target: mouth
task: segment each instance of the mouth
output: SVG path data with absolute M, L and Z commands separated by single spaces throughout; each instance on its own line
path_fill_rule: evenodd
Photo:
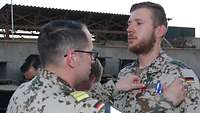
M 128 34 L 128 39 L 129 43 L 131 41 L 137 40 L 137 37 L 132 34 Z
M 130 33 L 132 32 L 128 33 L 128 39 L 137 39 L 137 37 L 133 34 L 135 33 Z

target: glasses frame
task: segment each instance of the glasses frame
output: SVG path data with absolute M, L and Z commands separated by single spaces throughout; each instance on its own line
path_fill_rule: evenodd
M 77 52 L 90 54 L 91 58 L 92 61 L 96 61 L 96 59 L 97 59 L 99 55 L 97 51 L 90 51 L 78 50 L 74 50 L 74 52 Z M 66 54 L 63 56 L 66 57 L 68 55 Z

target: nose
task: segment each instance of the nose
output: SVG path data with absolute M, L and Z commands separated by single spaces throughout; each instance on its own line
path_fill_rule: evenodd
M 131 25 L 128 25 L 127 29 L 127 33 L 135 32 L 135 26 L 133 24 L 129 24 Z

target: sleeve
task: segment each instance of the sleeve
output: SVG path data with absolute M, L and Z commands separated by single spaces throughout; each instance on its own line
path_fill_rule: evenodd
M 181 105 L 182 108 L 184 109 L 186 113 L 193 112 L 191 113 L 195 113 L 199 112 L 200 108 L 200 89 L 199 80 L 195 73 L 190 69 L 188 68 L 180 68 L 181 75 L 183 76 L 184 80 L 184 86 L 186 90 L 187 94 L 185 100 Z
M 117 87 L 116 89 L 115 82 L 113 80 L 109 80 L 109 81 L 103 84 L 102 84 L 99 82 L 94 85 L 93 86 L 90 91 L 89 90 L 91 96 L 93 97 L 91 98 L 95 98 L 102 101 L 103 102 L 109 102 L 113 103 L 112 102 L 113 95 L 114 97 L 118 92 Z
M 121 98 L 122 94 L 123 96 L 125 92 L 121 91 L 118 91 L 115 84 L 117 81 L 118 80 L 124 77 L 125 77 L 126 73 L 130 73 L 130 70 L 126 68 L 125 68 L 123 69 L 122 69 L 118 75 L 118 78 L 116 80 L 112 79 L 114 80 L 109 80 L 109 81 L 103 84 L 102 84 L 99 82 L 94 85 L 93 86 L 90 91 L 89 91 L 92 96 L 92 98 L 95 98 L 104 102 L 108 102 L 112 104 L 115 99 L 120 98 Z
M 156 103 L 157 108 L 167 109 L 173 111 L 184 111 L 184 113 L 188 113 L 190 112 L 195 113 L 199 112 L 200 108 L 200 91 L 199 80 L 195 73 L 189 68 L 188 67 L 184 67 L 184 68 L 179 66 L 178 68 L 177 66 L 176 74 L 171 71 L 168 76 L 172 75 L 171 74 L 175 75 L 174 77 L 170 78 L 170 80 L 168 80 L 169 78 L 165 78 L 169 83 L 169 84 L 175 79 L 178 77 L 178 78 L 182 78 L 184 80 L 183 84 L 186 90 L 187 95 L 186 96 L 183 102 L 178 106 L 173 106 L 172 102 L 168 101 L 167 100 L 164 96 L 161 95 L 160 97 L 155 97 L 157 104 Z

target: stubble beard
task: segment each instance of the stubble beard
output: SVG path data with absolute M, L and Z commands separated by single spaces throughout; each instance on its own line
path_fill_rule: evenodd
M 155 37 L 155 36 L 156 35 L 152 34 L 151 38 L 147 39 L 149 40 L 144 40 L 138 44 L 132 47 L 129 47 L 129 51 L 130 51 L 137 55 L 146 54 L 150 52 L 154 46 L 155 42 L 156 42 Z

